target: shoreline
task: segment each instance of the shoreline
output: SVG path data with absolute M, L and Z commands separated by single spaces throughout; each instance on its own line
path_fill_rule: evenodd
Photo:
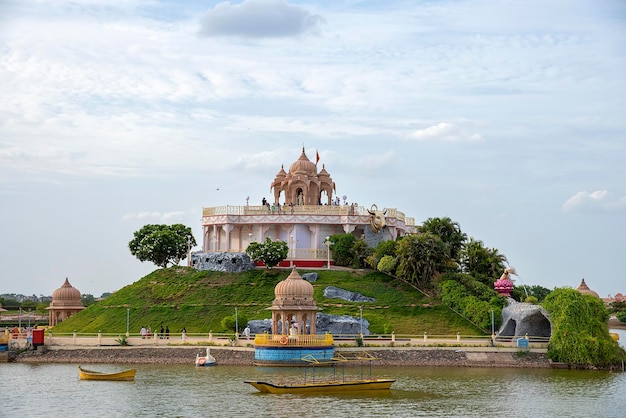
M 378 359 L 377 366 L 453 367 L 553 368 L 564 366 L 551 363 L 547 358 L 544 350 L 493 349 L 472 347 L 438 348 L 427 347 L 413 348 L 404 347 L 374 348 L 370 347 L 361 349 L 336 347 L 336 351 L 367 351 Z M 204 355 L 206 347 L 194 346 L 190 347 L 77 347 L 50 348 L 41 347 L 37 350 L 22 352 L 9 361 L 19 363 L 59 363 L 82 364 L 151 364 L 194 365 L 196 354 Z M 255 366 L 254 349 L 246 347 L 229 347 L 211 346 L 211 353 L 216 359 L 216 365 Z

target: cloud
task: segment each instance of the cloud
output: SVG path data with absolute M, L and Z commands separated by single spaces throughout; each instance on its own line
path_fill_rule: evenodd
M 317 33 L 321 24 L 324 20 L 321 16 L 312 14 L 300 7 L 292 5 L 283 0 L 247 0 L 238 5 L 234 5 L 229 2 L 223 2 L 218 4 L 200 19 L 201 26 L 198 34 L 203 37 L 220 36 L 233 36 L 251 38 L 275 38 L 295 36 L 307 33 Z
M 626 196 L 619 198 L 616 197 L 606 189 L 591 192 L 583 191 L 578 192 L 569 198 L 563 205 L 563 209 L 567 211 L 582 208 L 599 208 L 603 210 L 611 210 L 623 208 L 626 208 Z
M 469 133 L 457 126 L 446 122 L 442 122 L 438 124 L 424 129 L 417 130 L 410 135 L 410 137 L 418 141 L 428 141 L 451 142 L 481 142 L 485 139 L 479 134 L 473 133 Z
M 137 219 L 140 220 L 152 220 L 156 221 L 160 223 L 164 223 L 168 224 L 181 221 L 186 217 L 186 213 L 182 211 L 170 212 L 162 213 L 154 211 L 152 212 L 141 212 L 134 214 L 125 214 L 122 219 L 125 221 Z

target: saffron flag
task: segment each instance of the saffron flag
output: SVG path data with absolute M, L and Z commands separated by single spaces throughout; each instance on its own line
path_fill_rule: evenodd
M 319 162 L 320 158 L 318 151 L 316 149 L 316 164 L 315 162 L 316 166 L 318 162 Z

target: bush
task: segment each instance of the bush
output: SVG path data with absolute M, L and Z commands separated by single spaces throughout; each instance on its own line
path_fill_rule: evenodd
M 386 255 L 382 257 L 378 263 L 377 268 L 380 271 L 385 273 L 392 274 L 395 272 L 397 261 L 394 256 Z

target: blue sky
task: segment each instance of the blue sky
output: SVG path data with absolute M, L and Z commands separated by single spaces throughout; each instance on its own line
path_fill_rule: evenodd
M 338 194 L 364 206 L 396 207 L 420 223 L 431 217 L 451 217 L 465 233 L 504 253 L 519 274 L 517 284 L 576 287 L 582 278 L 602 296 L 626 291 L 626 281 L 619 267 L 626 247 L 626 70 L 626 4 L 620 1 L 544 0 L 391 1 L 387 2 L 250 0 L 242 2 L 87 0 L 6 0 L 0 3 L 0 251 L 3 268 L 0 277 L 0 293 L 51 294 L 66 278 L 82 292 L 97 296 L 130 284 L 156 268 L 133 258 L 126 247 L 134 231 L 149 223 L 184 223 L 201 239 L 201 207 L 261 202 L 279 168 L 297 160 L 303 145 L 312 159 L 317 151 L 337 185 Z

